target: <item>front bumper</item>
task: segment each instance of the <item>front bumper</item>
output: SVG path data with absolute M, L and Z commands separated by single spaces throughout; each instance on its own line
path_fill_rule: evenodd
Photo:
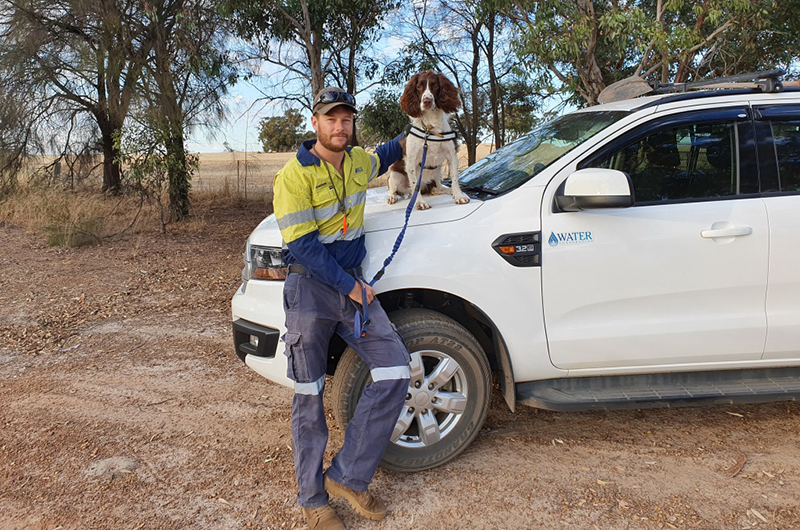
M 280 331 L 275 329 L 258 325 L 241 319 L 236 319 L 232 325 L 235 351 L 240 360 L 246 363 L 246 356 L 251 355 L 263 358 L 273 358 L 275 357 L 280 336 Z M 257 338 L 257 345 L 253 343 L 253 337 Z
M 283 355 L 284 345 L 278 338 L 286 331 L 282 324 L 285 320 L 282 304 L 283 282 L 273 281 L 248 281 L 246 288 L 240 287 L 233 297 L 231 302 L 234 345 L 237 356 L 250 368 L 267 379 L 280 385 L 292 388 L 294 383 L 287 377 L 287 357 Z M 251 343 L 251 336 L 258 337 L 258 347 Z

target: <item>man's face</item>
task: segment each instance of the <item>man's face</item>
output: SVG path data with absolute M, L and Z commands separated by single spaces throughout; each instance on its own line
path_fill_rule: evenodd
M 312 124 L 317 134 L 318 141 L 327 149 L 333 152 L 342 152 L 351 142 L 353 133 L 354 113 L 347 107 L 340 105 L 331 110 L 328 114 L 319 114 L 312 116 Z

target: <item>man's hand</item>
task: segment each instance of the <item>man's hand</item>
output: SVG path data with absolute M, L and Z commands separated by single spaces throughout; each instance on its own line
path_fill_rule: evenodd
M 351 299 L 363 306 L 362 297 L 362 286 L 366 289 L 367 302 L 368 306 L 373 300 L 375 296 L 375 291 L 373 287 L 359 279 L 356 279 L 356 284 L 348 295 Z

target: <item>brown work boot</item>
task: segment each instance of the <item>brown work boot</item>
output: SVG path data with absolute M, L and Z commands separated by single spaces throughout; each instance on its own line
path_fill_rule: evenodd
M 327 504 L 320 507 L 313 509 L 302 508 L 302 512 L 308 523 L 308 530 L 346 530 L 344 525 L 334 510 L 330 505 Z
M 387 508 L 383 502 L 375 497 L 367 491 L 356 491 L 339 484 L 331 479 L 325 473 L 324 478 L 324 487 L 330 497 L 341 497 L 347 500 L 352 507 L 361 515 L 370 519 L 377 520 L 383 519 L 387 513 Z

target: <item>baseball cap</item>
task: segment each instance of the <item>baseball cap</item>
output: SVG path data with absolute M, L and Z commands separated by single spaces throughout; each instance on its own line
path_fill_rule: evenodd
M 312 112 L 322 114 L 326 114 L 338 105 L 345 105 L 353 111 L 357 113 L 355 97 L 338 87 L 326 87 L 319 91 L 315 97 Z

